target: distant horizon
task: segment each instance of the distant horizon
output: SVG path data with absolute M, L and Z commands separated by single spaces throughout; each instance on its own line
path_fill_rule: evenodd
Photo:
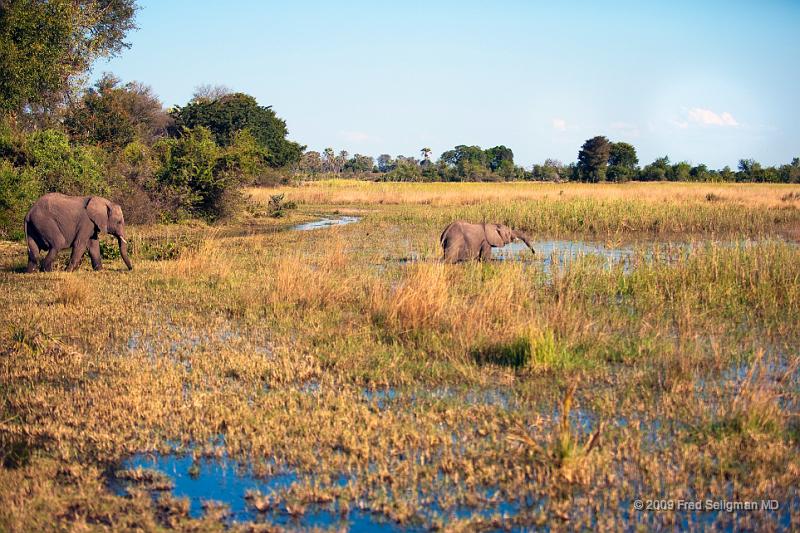
M 800 78 L 793 66 L 800 63 L 800 45 L 793 32 L 800 24 L 800 4 L 776 0 L 754 5 L 743 2 L 672 3 L 668 6 L 572 2 L 569 6 L 507 1 L 488 6 L 473 2 L 413 3 L 397 8 L 360 2 L 337 6 L 319 2 L 277 3 L 242 2 L 225 7 L 209 2 L 159 4 L 142 0 L 136 30 L 126 39 L 133 45 L 116 58 L 94 64 L 92 82 L 106 72 L 151 86 L 166 107 L 186 104 L 197 86 L 211 83 L 255 96 L 261 105 L 270 105 L 287 124 L 291 139 L 321 153 L 326 147 L 376 157 L 382 153 L 420 158 L 420 148 L 431 147 L 433 160 L 456 145 L 507 146 L 514 152 L 516 164 L 528 168 L 549 158 L 572 164 L 584 140 L 599 135 L 636 146 L 640 167 L 666 155 L 673 161 L 736 169 L 739 159 L 753 159 L 766 166 L 780 166 L 800 155 L 800 111 L 795 94 Z

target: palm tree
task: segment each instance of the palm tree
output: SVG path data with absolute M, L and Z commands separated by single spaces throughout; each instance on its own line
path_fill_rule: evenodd
M 429 160 L 431 152 L 432 152 L 431 148 L 427 147 L 425 147 L 421 149 L 421 153 L 422 155 L 425 160 Z

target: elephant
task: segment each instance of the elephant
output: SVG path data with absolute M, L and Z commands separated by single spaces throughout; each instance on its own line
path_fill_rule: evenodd
M 47 254 L 41 263 L 41 270 L 48 272 L 52 270 L 52 264 L 60 250 L 71 247 L 72 252 L 66 271 L 72 271 L 78 267 L 87 247 L 94 270 L 100 270 L 102 266 L 99 237 L 101 232 L 106 232 L 117 237 L 121 258 L 130 271 L 133 267 L 128 256 L 128 246 L 125 237 L 125 224 L 122 210 L 119 205 L 99 196 L 69 196 L 58 193 L 48 193 L 38 199 L 33 205 L 24 219 L 25 232 L 28 249 L 28 262 L 26 271 L 30 273 L 36 270 L 40 250 L 46 250 Z
M 504 246 L 519 238 L 535 253 L 528 236 L 524 233 L 501 224 L 477 224 L 460 221 L 456 221 L 447 226 L 441 234 L 440 239 L 444 254 L 444 261 L 450 263 L 477 259 L 483 261 L 492 259 L 491 248 Z

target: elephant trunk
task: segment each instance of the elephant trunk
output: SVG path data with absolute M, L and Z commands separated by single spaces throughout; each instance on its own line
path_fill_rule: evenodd
M 535 251 L 532 245 L 531 245 L 529 237 L 524 233 L 520 231 L 515 230 L 514 233 L 514 238 L 518 238 L 524 242 L 532 252 L 533 253 L 535 254 Z
M 120 252 L 121 257 L 128 269 L 132 271 L 133 267 L 128 256 L 128 246 L 127 242 L 122 234 L 118 235 L 118 240 Z

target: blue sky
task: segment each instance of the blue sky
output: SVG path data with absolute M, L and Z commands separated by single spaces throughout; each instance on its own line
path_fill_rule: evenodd
M 139 29 L 128 37 L 133 47 L 115 59 L 95 64 L 95 76 L 109 70 L 126 81 L 137 80 L 150 85 L 167 106 L 185 104 L 199 84 L 219 84 L 254 95 L 262 105 L 271 105 L 287 123 L 291 138 L 316 150 L 332 147 L 374 156 L 384 153 L 419 156 L 419 149 L 429 145 L 436 156 L 457 144 L 506 145 L 514 151 L 516 163 L 527 166 L 550 157 L 571 163 L 584 140 L 597 134 L 636 145 L 642 165 L 664 154 L 676 161 L 735 167 L 740 158 L 754 158 L 766 164 L 781 164 L 800 154 L 800 2 L 791 0 L 739 1 L 540 2 L 534 1 L 347 2 L 279 1 L 140 1 Z

